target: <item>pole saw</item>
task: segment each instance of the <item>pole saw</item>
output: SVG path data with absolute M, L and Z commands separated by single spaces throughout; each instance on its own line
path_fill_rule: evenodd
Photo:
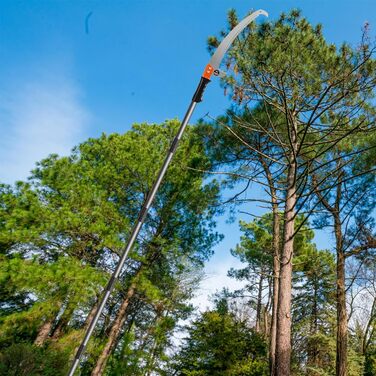
M 83 339 L 76 353 L 67 376 L 73 376 L 83 354 L 100 316 L 120 274 L 127 257 L 135 242 L 144 222 L 150 208 L 176 150 L 179 142 L 193 113 L 197 103 L 201 102 L 204 91 L 209 82 L 212 75 L 219 76 L 221 72 L 219 71 L 220 64 L 225 54 L 235 39 L 245 28 L 248 25 L 260 15 L 268 16 L 267 12 L 260 9 L 251 14 L 245 18 L 236 26 L 231 31 L 222 41 L 206 66 L 195 92 L 177 133 L 171 144 L 166 157 L 155 182 L 140 211 L 137 221 L 134 226 L 131 233 L 126 246 L 116 267 L 105 289 L 102 297 L 98 305 L 94 316 L 90 322 Z

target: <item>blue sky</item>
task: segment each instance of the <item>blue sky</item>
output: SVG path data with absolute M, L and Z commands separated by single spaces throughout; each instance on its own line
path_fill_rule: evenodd
M 155 0 L 97 1 L 34 1 L 0 0 L 0 181 L 10 183 L 18 179 L 25 179 L 36 161 L 53 152 L 66 155 L 73 146 L 89 137 L 94 137 L 103 133 L 124 132 L 135 122 L 158 122 L 183 115 L 209 56 L 206 47 L 206 37 L 217 33 L 226 26 L 226 11 L 234 7 L 242 19 L 250 9 L 264 8 L 273 19 L 282 12 L 298 7 L 312 23 L 322 23 L 328 41 L 338 43 L 346 41 L 356 45 L 365 22 L 370 22 L 372 35 L 376 35 L 376 0 L 286 1 L 282 0 L 256 1 Z M 216 254 L 207 266 L 208 278 L 203 285 L 202 296 L 196 301 L 206 304 L 205 296 L 224 284 L 237 285 L 224 277 L 228 268 L 238 264 L 229 255 L 228 250 L 239 240 L 238 223 L 228 224 L 221 218 L 218 227 L 226 235 L 225 240 L 216 248 Z M 204 101 L 197 108 L 193 121 L 209 112 L 212 117 L 221 114 L 228 104 L 215 78 L 205 93 Z M 327 247 L 332 238 L 323 234 L 318 237 L 319 245 Z

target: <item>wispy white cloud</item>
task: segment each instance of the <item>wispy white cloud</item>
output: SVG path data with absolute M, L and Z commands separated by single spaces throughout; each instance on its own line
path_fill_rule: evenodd
M 37 161 L 52 153 L 63 155 L 67 154 L 70 150 L 83 136 L 89 116 L 81 102 L 80 90 L 76 84 L 67 74 L 55 71 L 55 74 L 43 75 L 35 75 L 32 79 L 14 80 L 0 90 L 0 181 L 7 183 L 25 179 Z
M 200 286 L 195 297 L 191 301 L 193 305 L 203 312 L 207 309 L 212 307 L 210 297 L 217 292 L 221 291 L 223 288 L 227 288 L 231 291 L 243 288 L 246 282 L 238 281 L 233 278 L 228 277 L 227 273 L 230 268 L 241 268 L 245 266 L 231 256 L 225 258 L 216 256 L 214 260 L 210 261 L 205 268 L 205 273 L 206 277 L 201 281 Z
M 243 288 L 246 282 L 241 282 L 227 276 L 227 273 L 230 268 L 240 268 L 244 267 L 244 264 L 232 257 L 228 255 L 224 258 L 220 253 L 215 255 L 211 261 L 209 261 L 205 267 L 205 276 L 198 287 L 194 298 L 190 300 L 192 304 L 196 309 L 196 313 L 203 312 L 214 307 L 210 299 L 213 294 L 220 291 L 224 288 L 227 288 L 231 291 Z M 174 332 L 173 342 L 177 349 L 183 342 L 183 338 L 187 337 L 188 332 L 184 329 L 186 325 L 190 326 L 190 322 L 197 317 L 193 315 L 186 320 L 181 320 L 179 323 L 179 329 Z

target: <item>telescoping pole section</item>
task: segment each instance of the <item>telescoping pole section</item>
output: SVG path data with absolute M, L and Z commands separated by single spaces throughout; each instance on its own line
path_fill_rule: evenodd
M 193 113 L 197 103 L 202 102 L 202 96 L 207 85 L 210 81 L 212 74 L 219 75 L 219 66 L 224 55 L 234 40 L 246 26 L 261 14 L 267 16 L 266 12 L 262 10 L 258 10 L 241 21 L 226 37 L 221 43 L 207 65 L 202 76 L 186 113 L 177 134 L 172 142 L 157 178 L 140 212 L 136 223 L 133 228 L 125 249 L 104 291 L 93 318 L 89 324 L 84 337 L 76 353 L 67 376 L 73 376 L 79 364 L 80 359 L 83 354 L 100 316 L 109 297 L 120 274 L 128 255 L 134 244 L 140 231 L 157 192 L 166 173 L 168 167 L 173 157 L 179 142 Z

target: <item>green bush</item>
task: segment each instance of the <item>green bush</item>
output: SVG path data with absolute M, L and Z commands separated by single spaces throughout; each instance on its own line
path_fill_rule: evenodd
M 22 343 L 14 344 L 0 352 L 0 376 L 54 376 L 65 375 L 67 372 L 68 358 L 68 354 L 49 348 L 41 348 L 30 344 Z

